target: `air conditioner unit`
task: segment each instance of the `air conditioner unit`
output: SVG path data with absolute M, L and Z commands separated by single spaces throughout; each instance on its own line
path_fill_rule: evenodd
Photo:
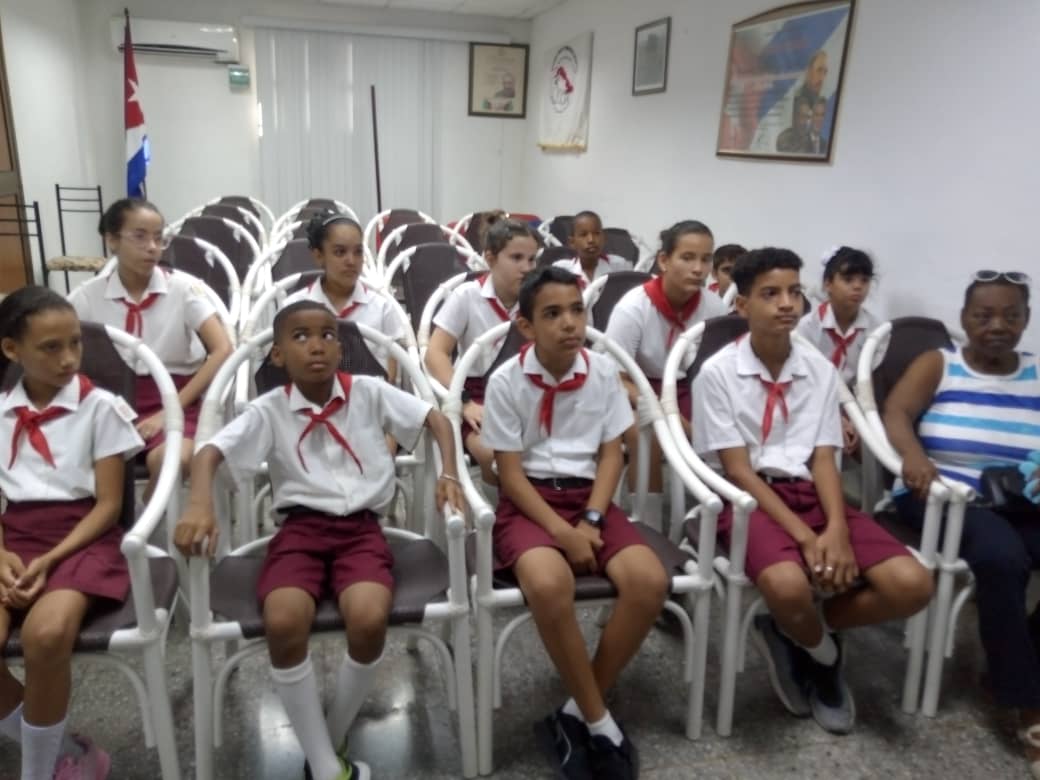
M 211 58 L 220 63 L 238 62 L 239 54 L 237 34 L 234 27 L 226 25 L 141 19 L 131 18 L 132 45 L 135 53 L 144 53 L 202 57 Z M 120 16 L 111 20 L 110 28 L 113 44 L 119 52 L 124 49 L 124 18 Z

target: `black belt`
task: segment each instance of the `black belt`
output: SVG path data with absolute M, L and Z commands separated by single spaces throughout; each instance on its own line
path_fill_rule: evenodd
M 808 481 L 800 477 L 775 476 L 761 473 L 757 473 L 759 477 L 769 484 L 788 484 Z
M 587 488 L 593 486 L 593 480 L 584 478 L 552 478 L 542 479 L 529 477 L 529 481 L 533 485 L 541 487 L 548 487 L 557 491 L 583 488 Z
M 311 515 L 325 517 L 332 519 L 339 519 L 357 516 L 363 516 L 358 519 L 363 519 L 378 518 L 375 514 L 369 510 L 365 509 L 348 515 L 343 515 L 331 513 L 315 509 L 302 505 L 290 505 L 276 510 L 279 514 L 283 514 L 288 519 L 298 515 Z

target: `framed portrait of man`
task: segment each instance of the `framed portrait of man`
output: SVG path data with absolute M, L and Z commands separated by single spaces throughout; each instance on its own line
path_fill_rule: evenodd
M 468 115 L 520 119 L 525 118 L 528 81 L 528 46 L 524 44 L 496 44 L 470 43 Z

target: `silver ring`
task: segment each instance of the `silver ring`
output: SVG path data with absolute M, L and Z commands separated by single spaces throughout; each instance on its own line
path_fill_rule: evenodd
M 825 571 L 828 572 L 832 572 L 834 571 L 834 567 L 829 565 L 825 567 Z

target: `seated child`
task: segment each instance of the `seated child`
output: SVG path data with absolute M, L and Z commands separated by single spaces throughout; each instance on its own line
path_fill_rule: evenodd
M 395 340 L 404 338 L 404 330 L 390 303 L 359 279 L 364 268 L 363 230 L 355 220 L 341 213 L 312 217 L 307 227 L 308 245 L 317 264 L 324 272 L 322 277 L 288 296 L 283 303 L 283 307 L 300 300 L 313 300 L 325 305 L 336 317 L 371 327 Z M 376 349 L 373 353 L 387 372 L 388 381 L 393 384 L 396 378 L 396 363 L 385 351 Z
M 499 219 L 488 229 L 484 256 L 490 268 L 489 273 L 460 285 L 453 290 L 433 319 L 434 329 L 424 358 L 428 373 L 446 388 L 450 383 L 454 372 L 453 353 L 457 350 L 460 355 L 481 335 L 498 324 L 515 318 L 519 291 L 522 279 L 533 267 L 538 247 L 532 228 L 526 223 L 510 219 Z M 494 354 L 474 363 L 464 385 L 462 438 L 466 449 L 480 466 L 483 480 L 493 486 L 497 481 L 492 467 L 493 453 L 481 444 L 479 436 L 482 427 L 485 375 L 497 358 Z
M 860 354 L 868 336 L 880 323 L 862 304 L 869 293 L 875 274 L 872 259 L 863 251 L 845 246 L 832 250 L 824 265 L 823 282 L 827 300 L 801 318 L 797 329 L 798 333 L 819 349 L 837 368 L 843 381 L 851 386 L 855 381 Z M 852 455 L 858 448 L 858 434 L 849 420 L 843 414 L 842 425 L 846 452 Z
M 99 231 L 117 261 L 111 268 L 74 289 L 68 298 L 80 318 L 122 329 L 140 338 L 153 350 L 171 374 L 185 413 L 181 458 L 186 473 L 190 460 L 201 398 L 223 361 L 232 353 L 232 345 L 216 310 L 201 288 L 203 283 L 186 274 L 174 273 L 157 266 L 165 245 L 163 235 L 164 221 L 156 206 L 141 198 L 124 198 L 113 203 L 101 217 Z M 158 389 L 143 364 L 132 366 L 138 375 L 134 403 L 138 418 L 136 426 L 145 443 L 146 463 L 151 477 L 144 496 L 150 496 L 162 462 L 164 447 L 163 419 Z
M 197 452 L 192 462 L 191 499 L 175 531 L 175 543 L 184 555 L 213 554 L 218 536 L 212 498 L 214 473 L 223 461 L 236 481 L 251 478 L 265 460 L 269 463 L 275 509 L 287 517 L 270 543 L 258 585 L 274 683 L 308 762 L 308 771 L 315 780 L 365 780 L 369 768 L 346 757 L 345 737 L 375 679 L 377 664 L 382 654 L 393 593 L 392 554 L 377 521 L 395 495 L 394 463 L 382 440 L 386 432 L 410 449 L 426 426 L 439 446 L 444 466 L 437 483 L 437 505 L 463 506 L 456 476 L 454 447 L 448 420 L 423 401 L 377 379 L 336 371 L 342 357 L 335 319 L 323 304 L 302 300 L 276 313 L 272 361 L 285 369 L 292 383 L 261 395 Z M 317 603 L 325 594 L 334 594 L 346 626 L 348 649 L 337 675 L 336 690 L 326 723 L 307 644 Z
M 0 491 L 8 502 L 0 520 L 0 651 L 6 644 L 13 626 L 20 622 L 25 674 L 24 684 L 16 680 L 0 656 L 0 734 L 21 743 L 21 780 L 49 780 L 53 777 L 108 777 L 110 756 L 87 738 L 73 734 L 70 745 L 63 745 L 71 686 L 71 653 L 84 618 L 95 604 L 115 605 L 125 600 L 131 588 L 128 567 L 120 549 L 125 460 L 144 447 L 127 404 L 78 373 L 82 357 L 80 324 L 70 303 L 50 289 L 28 285 L 7 296 L 0 305 L 0 377 L 12 362 L 21 367 L 21 380 L 0 397 Z
M 626 293 L 612 310 L 605 333 L 635 359 L 659 396 L 666 360 L 676 337 L 699 322 L 728 313 L 718 295 L 703 289 L 711 267 L 713 251 L 713 237 L 709 228 L 697 220 L 684 220 L 661 232 L 661 246 L 657 259 L 660 275 Z M 662 494 L 661 448 L 654 438 L 650 458 L 650 478 L 645 517 L 640 519 L 661 530 Z M 680 408 L 687 430 L 691 407 L 689 384 L 680 380 L 677 388 Z M 638 429 L 634 426 L 624 435 L 630 462 L 634 464 L 639 442 Z M 623 371 L 622 379 L 632 407 L 636 408 L 639 394 L 634 383 Z M 636 468 L 629 469 L 629 489 L 635 490 Z M 685 371 L 693 355 L 680 368 Z
M 560 775 L 578 779 L 635 778 L 638 774 L 637 751 L 605 706 L 605 696 L 654 624 L 666 597 L 669 580 L 660 561 L 645 543 L 640 530 L 611 501 L 623 467 L 621 435 L 633 422 L 614 360 L 584 349 L 586 315 L 576 275 L 550 265 L 528 275 L 520 292 L 518 327 L 533 342 L 495 371 L 488 383 L 482 439 L 495 454 L 501 491 L 493 530 L 496 568 L 511 570 L 521 588 L 543 642 L 572 699 L 535 726 Z M 590 662 L 574 609 L 575 575 L 597 573 L 610 579 L 619 591 L 614 610 Z
M 738 244 L 726 244 L 715 249 L 713 257 L 713 265 L 712 278 L 707 286 L 708 290 L 716 293 L 721 298 L 725 296 L 731 284 L 731 275 L 733 266 L 737 258 L 748 250 Z
M 621 256 L 606 254 L 605 249 L 606 237 L 601 219 L 596 212 L 586 210 L 578 213 L 573 219 L 569 245 L 576 253 L 575 257 L 556 261 L 553 265 L 563 268 L 578 276 L 582 287 L 603 275 L 616 271 L 633 269 L 633 264 Z
M 802 261 L 790 250 L 769 248 L 751 251 L 738 259 L 733 271 L 737 309 L 748 320 L 749 332 L 708 359 L 694 381 L 694 449 L 721 466 L 730 482 L 751 494 L 759 504 L 749 522 L 745 570 L 764 598 L 771 614 L 755 617 L 754 636 L 767 661 L 773 687 L 786 708 L 798 717 L 812 714 L 819 725 L 832 733 L 847 734 L 855 724 L 855 706 L 843 674 L 844 654 L 839 632 L 854 627 L 910 617 L 927 604 L 933 591 L 932 575 L 911 556 L 907 549 L 869 517 L 845 505 L 834 455 L 842 445 L 837 371 L 819 352 L 790 339 L 801 312 L 803 296 L 799 275 Z M 717 519 L 721 544 L 729 546 L 733 510 L 727 506 Z M 815 597 L 820 592 L 827 597 L 817 606 Z

